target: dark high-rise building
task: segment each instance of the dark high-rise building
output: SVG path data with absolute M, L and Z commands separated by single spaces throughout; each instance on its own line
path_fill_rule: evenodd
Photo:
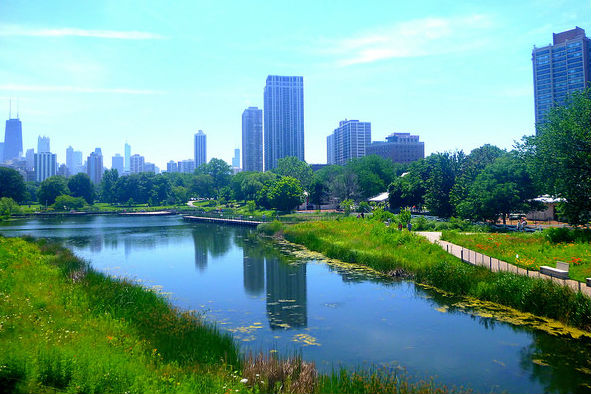
M 23 152 L 22 131 L 22 124 L 20 120 L 17 115 L 17 119 L 9 119 L 6 121 L 5 130 L 4 144 L 3 161 L 6 162 L 16 159 L 20 158 Z
M 304 157 L 304 111 L 303 76 L 283 76 L 269 75 L 266 80 L 266 85 L 264 91 L 264 171 L 276 168 L 278 159 L 290 156 L 294 156 L 303 161 Z
M 534 84 L 535 118 L 536 123 L 543 123 L 548 110 L 553 106 L 564 104 L 568 95 L 576 91 L 584 89 L 591 80 L 591 40 L 585 36 L 584 29 L 577 27 L 573 29 L 553 35 L 553 44 L 539 48 L 534 47 L 532 54 Z
M 250 107 L 245 109 L 242 115 L 242 169 L 245 171 L 263 171 L 263 121 L 262 119 L 263 111 L 255 107 Z
M 200 129 L 194 136 L 194 157 L 195 167 L 199 167 L 201 164 L 205 164 L 207 162 L 206 157 L 206 137 L 205 133 Z
M 413 135 L 409 133 L 393 133 L 386 137 L 386 142 L 374 142 L 366 146 L 366 155 L 370 155 L 374 154 L 391 160 L 396 163 L 409 163 L 424 158 L 424 142 L 419 141 L 419 136 Z
M 352 159 L 366 156 L 366 146 L 371 143 L 371 122 L 360 122 L 357 120 L 345 120 L 339 122 L 339 126 L 332 134 L 327 137 L 327 164 L 332 165 L 332 164 L 343 165 Z
M 87 159 L 87 173 L 89 177 L 94 184 L 98 184 L 101 182 L 103 173 L 103 158 L 102 153 L 100 148 L 96 148 L 94 152 L 90 153 L 89 157 Z

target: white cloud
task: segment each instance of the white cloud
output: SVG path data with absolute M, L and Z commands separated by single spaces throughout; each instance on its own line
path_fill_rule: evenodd
M 482 31 L 488 30 L 492 24 L 491 18 L 484 15 L 477 14 L 468 16 L 444 18 L 438 17 L 432 17 L 396 23 L 395 25 L 359 35 L 339 40 L 326 42 L 322 52 L 337 57 L 337 63 L 344 66 L 362 63 L 369 63 L 386 59 L 415 57 L 460 52 L 479 48 L 485 45 L 486 38 L 479 34 Z
M 156 33 L 137 31 L 92 30 L 92 29 L 66 28 L 33 28 L 16 25 L 6 25 L 0 25 L 0 36 L 14 36 L 37 37 L 86 37 L 110 39 L 139 40 L 162 39 L 166 37 Z
M 7 84 L 3 85 L 0 85 L 0 91 L 9 91 L 48 92 L 60 92 L 83 93 L 96 93 L 119 94 L 144 95 L 163 94 L 163 91 L 153 90 L 118 88 L 89 88 L 76 86 L 58 85 L 28 85 Z

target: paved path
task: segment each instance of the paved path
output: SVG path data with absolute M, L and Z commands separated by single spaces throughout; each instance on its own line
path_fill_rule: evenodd
M 423 236 L 432 243 L 439 245 L 449 253 L 461 259 L 463 261 L 475 265 L 483 266 L 494 272 L 501 271 L 506 271 L 530 277 L 546 278 L 560 284 L 568 286 L 576 291 L 580 291 L 591 297 L 591 287 L 586 286 L 586 284 L 573 280 L 567 280 L 555 278 L 542 274 L 538 271 L 533 271 L 521 268 L 509 263 L 505 262 L 449 242 L 441 240 L 441 232 L 416 232 L 416 234 Z

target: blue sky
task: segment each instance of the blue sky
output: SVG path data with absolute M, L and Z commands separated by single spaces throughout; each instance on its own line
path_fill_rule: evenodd
M 459 149 L 467 152 L 487 142 L 508 149 L 525 134 L 533 134 L 534 114 L 531 52 L 533 45 L 542 46 L 551 43 L 553 33 L 581 26 L 591 36 L 591 8 L 586 0 L 486 1 L 297 1 L 95 1 L 30 1 L 0 0 L 0 107 L 8 117 L 9 97 L 18 98 L 25 149 L 36 147 L 37 135 L 48 135 L 59 162 L 65 162 L 65 149 L 70 144 L 86 156 L 96 147 L 102 147 L 106 167 L 110 167 L 112 155 L 122 152 L 126 140 L 135 152 L 164 169 L 168 160 L 181 160 L 193 157 L 192 136 L 200 128 L 208 135 L 208 158 L 218 157 L 230 162 L 234 148 L 241 147 L 241 113 L 247 106 L 262 106 L 266 75 L 303 75 L 305 110 L 305 153 L 308 163 L 326 163 L 326 136 L 345 118 L 372 122 L 372 140 L 382 140 L 392 132 L 416 132 L 425 143 L 426 153 Z

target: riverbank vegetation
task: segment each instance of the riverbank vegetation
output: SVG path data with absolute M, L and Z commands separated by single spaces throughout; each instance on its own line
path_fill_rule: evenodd
M 0 237 L 0 385 L 0 392 L 75 392 L 98 393 L 149 392 L 174 393 L 367 393 L 438 393 L 459 392 L 437 384 L 432 380 L 411 379 L 402 373 L 385 370 L 352 371 L 342 370 L 326 375 L 319 374 L 314 365 L 297 357 L 282 359 L 273 356 L 255 355 L 241 356 L 235 342 L 229 334 L 224 334 L 192 313 L 175 309 L 157 292 L 126 281 L 108 277 L 96 272 L 66 249 L 42 240 L 38 241 Z
M 329 257 L 352 263 L 363 264 L 382 272 L 397 276 L 409 276 L 418 282 L 426 284 L 457 295 L 468 296 L 505 305 L 526 312 L 555 319 L 569 325 L 589 331 L 591 327 L 591 299 L 566 287 L 547 280 L 522 276 L 506 272 L 494 273 L 482 267 L 466 264 L 425 239 L 408 231 L 400 231 L 393 225 L 388 227 L 382 221 L 349 218 L 344 220 L 311 222 L 287 226 L 280 226 L 275 224 L 277 232 L 282 233 L 287 240 L 303 245 L 312 250 L 320 252 Z
M 591 236 L 591 230 L 577 230 L 565 228 L 548 228 L 544 232 L 530 233 L 483 233 L 477 234 L 473 233 L 467 234 L 454 231 L 443 231 L 442 239 L 467 248 L 530 270 L 539 270 L 540 265 L 545 265 L 555 267 L 557 261 L 569 263 L 569 278 L 583 282 L 586 278 L 591 277 L 591 244 L 589 240 Z

